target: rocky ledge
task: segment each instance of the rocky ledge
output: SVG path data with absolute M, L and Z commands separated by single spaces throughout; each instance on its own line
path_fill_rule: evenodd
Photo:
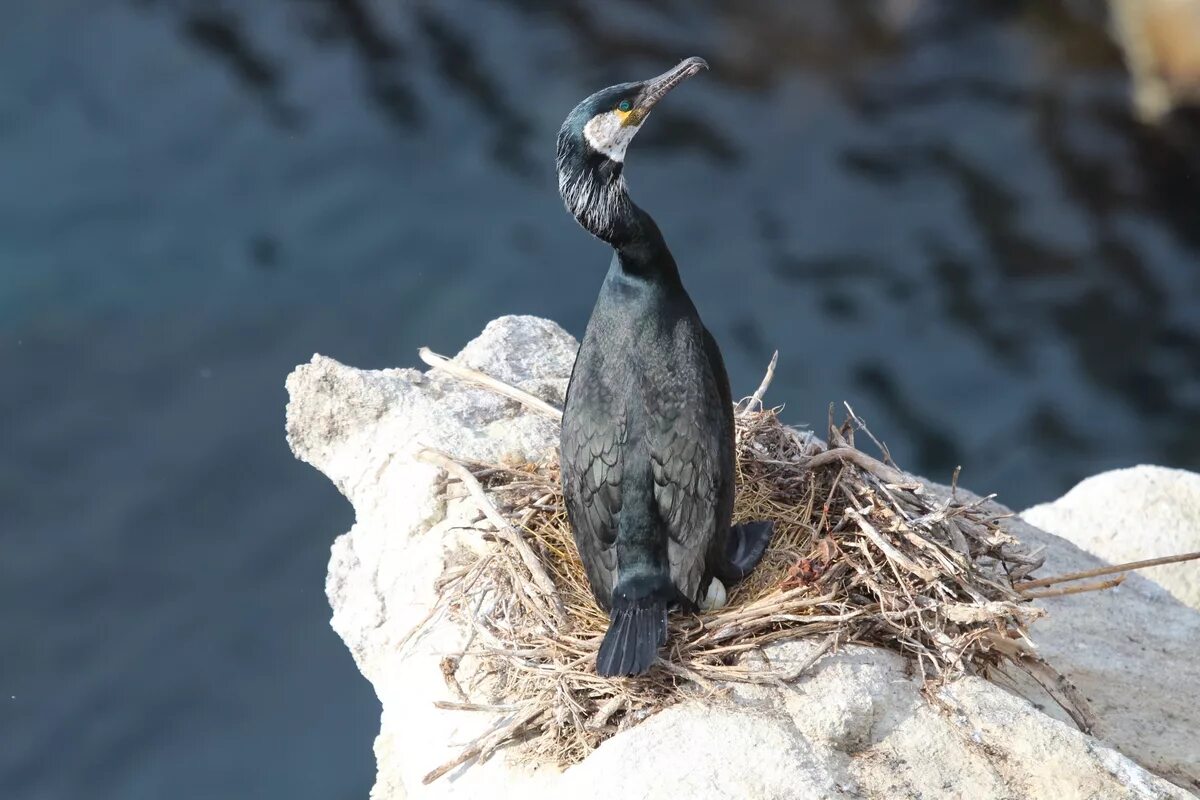
M 1025 510 L 1021 515 L 1027 522 L 1066 539 L 1104 560 L 1119 564 L 1156 557 L 1200 551 L 1200 475 L 1183 470 L 1142 465 L 1132 468 L 1109 471 L 1086 479 L 1058 500 Z M 1200 610 L 1200 563 L 1191 561 L 1148 568 L 1142 574 L 1163 586 L 1183 603 Z
M 406 635 L 430 614 L 445 554 L 468 536 L 474 510 L 446 486 L 439 469 L 414 457 L 425 446 L 468 459 L 540 458 L 556 445 L 556 426 L 504 397 L 433 370 L 356 370 L 320 355 L 288 376 L 287 437 L 295 455 L 327 475 L 354 506 L 357 523 L 334 541 L 326 586 L 334 626 L 383 704 L 373 800 L 426 797 L 465 798 L 759 798 L 1188 798 L 1200 787 L 1200 615 L 1151 580 L 1132 575 L 1118 590 L 1038 601 L 1050 612 L 1032 631 L 1044 655 L 1082 690 L 1099 720 L 1093 737 L 1079 732 L 1040 694 L 1025 692 L 1034 702 L 978 678 L 964 678 L 945 688 L 938 706 L 926 700 L 903 658 L 887 651 L 850 647 L 820 659 L 807 677 L 786 688 L 737 686 L 720 701 L 679 703 L 609 740 L 583 762 L 566 770 L 521 765 L 505 753 L 424 786 L 421 778 L 496 721 L 491 713 L 438 710 L 435 700 L 453 700 L 441 677 L 440 658 L 461 648 L 463 635 L 451 624 L 435 620 L 419 638 Z M 553 322 L 529 317 L 504 317 L 492 322 L 454 360 L 561 405 L 577 343 Z M 1127 540 L 1158 546 L 1142 490 L 1081 493 L 1082 505 L 1103 519 L 1119 519 Z M 1065 540 L 1014 518 L 1011 532 L 1027 543 L 1046 548 L 1045 574 L 1087 570 L 1105 563 Z M 798 642 L 776 646 L 771 661 L 803 660 L 813 644 Z M 1117 559 L 1161 554 L 1135 548 L 1101 553 Z M 1173 504 L 1173 489 L 1150 504 Z M 1115 472 L 1111 486 L 1129 485 Z

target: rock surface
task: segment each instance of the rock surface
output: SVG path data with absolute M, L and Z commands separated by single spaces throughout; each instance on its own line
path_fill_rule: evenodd
M 1157 123 L 1177 106 L 1200 104 L 1200 0 L 1109 0 L 1111 27 L 1122 50 L 1132 81 L 1134 109 L 1144 122 Z
M 1031 524 L 1070 541 L 1107 562 L 1118 563 L 1200 551 L 1200 474 L 1174 469 L 1142 465 L 1133 468 L 1109 471 L 1086 479 L 1057 500 L 1028 509 L 1020 515 Z M 1139 573 L 1160 584 L 1185 604 L 1200 610 L 1200 562 L 1193 561 L 1150 568 Z
M 1090 697 L 1101 721 L 1097 740 L 992 684 L 969 677 L 942 691 L 943 709 L 924 700 L 903 659 L 889 652 L 853 647 L 822 658 L 807 678 L 787 690 L 738 686 L 725 702 L 680 704 L 609 740 L 585 761 L 566 771 L 517 767 L 503 754 L 425 786 L 421 776 L 457 755 L 463 745 L 495 721 L 490 714 L 438 710 L 432 701 L 451 698 L 441 677 L 440 658 L 461 646 L 461 633 L 450 624 L 433 624 L 423 636 L 406 642 L 406 634 L 429 614 L 444 556 L 467 532 L 475 511 L 444 486 L 439 471 L 415 457 L 426 446 L 463 458 L 540 457 L 555 447 L 556 426 L 508 400 L 442 375 L 411 370 L 360 371 L 318 355 L 289 376 L 288 439 L 296 455 L 324 472 L 355 506 L 356 524 L 333 544 L 326 589 L 333 609 L 332 623 L 379 696 L 384 709 L 375 748 L 378 768 L 374 800 L 409 798 L 752 798 L 1184 798 L 1200 787 L 1199 665 L 1195 663 L 1200 617 L 1148 581 L 1133 578 L 1117 592 L 1046 601 L 1051 614 L 1033 629 L 1046 654 Z M 556 404 L 561 403 L 576 344 L 555 324 L 528 317 L 505 317 L 494 322 L 456 358 Z M 1016 535 L 1048 547 L 1048 572 L 1084 569 L 1098 561 L 1062 540 L 1016 521 Z M 773 646 L 772 661 L 801 660 L 813 644 L 798 642 Z
M 1145 766 L 1194 792 L 1200 790 L 1200 665 L 1200 613 L 1180 603 L 1158 584 L 1133 573 L 1118 589 L 1037 601 L 1049 614 L 1032 627 L 1032 636 L 1045 658 L 1066 674 L 1088 699 L 1098 719 L 1095 735 Z M 1046 561 L 1039 574 L 1048 576 L 1082 571 L 1104 566 L 1105 562 L 1061 538 L 1016 517 L 1007 528 L 1026 545 L 1045 548 Z M 1068 718 L 1052 704 L 1042 710 L 1061 719 Z M 1031 691 L 1026 694 L 1041 706 L 1045 701 Z

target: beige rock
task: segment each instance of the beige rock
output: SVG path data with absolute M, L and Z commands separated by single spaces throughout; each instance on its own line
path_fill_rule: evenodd
M 414 458 L 427 445 L 463 458 L 538 457 L 555 445 L 554 425 L 487 391 L 414 370 L 359 371 L 318 355 L 288 378 L 288 440 L 296 454 L 328 475 L 356 508 L 356 525 L 334 543 L 326 589 L 333 609 L 332 623 L 381 699 L 383 714 L 375 748 L 379 771 L 371 798 L 687 798 L 691 800 L 858 797 L 867 798 L 1182 798 L 1192 796 L 1146 770 L 1119 749 L 1186 786 L 1200 787 L 1196 714 L 1186 703 L 1200 695 L 1195 653 L 1200 617 L 1145 581 L 1133 580 L 1121 593 L 1049 603 L 1051 618 L 1034 629 L 1044 648 L 1093 699 L 1103 718 L 1102 739 L 1092 738 L 990 683 L 970 677 L 944 688 L 938 706 L 927 702 L 903 658 L 885 651 L 851 647 L 818 661 L 809 677 L 786 689 L 737 686 L 726 701 L 680 703 L 604 743 L 592 756 L 567 771 L 518 767 L 504 754 L 426 786 L 420 780 L 496 720 L 493 715 L 438 710 L 432 701 L 451 698 L 442 680 L 439 660 L 462 646 L 462 632 L 436 619 L 425 635 L 406 642 L 406 636 L 433 607 L 433 586 L 449 548 L 469 539 L 473 508 L 454 498 L 434 469 Z M 510 316 L 493 322 L 459 358 L 554 402 L 560 402 L 576 344 L 552 322 Z M 1068 543 L 1018 523 L 1018 534 L 1047 544 L 1055 571 L 1096 561 Z M 766 653 L 775 662 L 797 662 L 811 652 L 812 642 L 777 644 Z
M 1109 0 L 1113 33 L 1122 48 L 1132 81 L 1134 106 L 1140 118 L 1147 122 L 1157 122 L 1175 107 L 1186 104 L 1200 104 L 1200 0 Z
M 1159 585 L 1134 573 L 1117 589 L 1037 601 L 1049 614 L 1033 626 L 1032 635 L 1043 656 L 1069 677 L 1087 698 L 1098 719 L 1096 736 L 1146 767 L 1195 792 L 1200 790 L 1200 665 L 1200 613 L 1178 602 Z M 1065 540 L 1016 518 L 1010 521 L 1009 530 L 1026 545 L 1045 548 L 1046 562 L 1039 574 L 1049 576 L 1104 567 L 1105 562 Z M 1057 707 L 1027 690 L 1044 712 L 1065 721 L 1068 717 Z
M 1200 474 L 1174 469 L 1145 465 L 1103 473 L 1086 479 L 1057 500 L 1028 509 L 1020 515 L 1029 523 L 1072 542 L 1081 548 L 1112 564 L 1200 551 Z M 1139 573 L 1160 584 L 1185 604 L 1200 610 L 1200 560 L 1145 569 Z

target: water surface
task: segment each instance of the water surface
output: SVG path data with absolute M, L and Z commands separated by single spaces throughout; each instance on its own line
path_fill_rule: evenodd
M 19 798 L 364 797 L 371 781 L 378 705 L 328 624 L 322 581 L 330 541 L 352 523 L 350 508 L 321 475 L 292 459 L 283 440 L 284 376 L 316 350 L 363 368 L 413 364 L 420 344 L 451 354 L 500 313 L 547 315 L 580 335 L 609 259 L 563 212 L 552 173 L 553 138 L 566 111 L 596 87 L 655 74 L 685 55 L 702 54 L 713 66 L 657 110 L 628 157 L 630 192 L 660 223 L 701 313 L 723 347 L 737 395 L 752 392 L 774 348 L 782 353 L 770 399 L 794 422 L 823 426 L 829 402 L 850 401 L 903 465 L 944 481 L 961 463 L 963 484 L 1019 507 L 1055 497 L 1088 473 L 1143 462 L 1200 468 L 1199 128 L 1181 115 L 1154 131 L 1131 120 L 1124 71 L 1095 8 L 1071 2 L 691 2 L 259 0 L 248 2 L 41 0 L 0 10 L 0 322 L 1 518 L 0 796 Z

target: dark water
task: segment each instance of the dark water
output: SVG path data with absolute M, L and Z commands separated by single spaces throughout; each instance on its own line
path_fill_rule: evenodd
M 1200 136 L 1187 118 L 1150 131 L 1129 118 L 1124 72 L 1095 5 L 1087 2 L 692 2 L 257 0 L 246 2 L 41 0 L 0 9 L 0 608 L 0 797 L 11 798 L 364 797 L 371 782 L 377 703 L 328 624 L 322 584 L 329 541 L 352 523 L 349 507 L 320 475 L 291 459 L 283 439 L 284 375 L 316 350 L 366 368 L 414 363 L 419 344 L 451 353 L 500 313 L 539 313 L 580 334 L 609 257 L 563 213 L 551 173 L 554 132 L 569 107 L 595 87 L 654 74 L 684 55 L 705 55 L 714 69 L 671 96 L 633 146 L 627 169 L 634 197 L 660 221 L 700 310 L 724 348 L 737 394 L 752 392 L 774 347 L 782 357 L 771 395 L 791 421 L 823 424 L 828 401 L 849 399 L 905 465 L 944 480 L 961 463 L 964 483 L 1019 507 L 1056 496 L 1085 474 L 1144 461 L 1200 468 Z

